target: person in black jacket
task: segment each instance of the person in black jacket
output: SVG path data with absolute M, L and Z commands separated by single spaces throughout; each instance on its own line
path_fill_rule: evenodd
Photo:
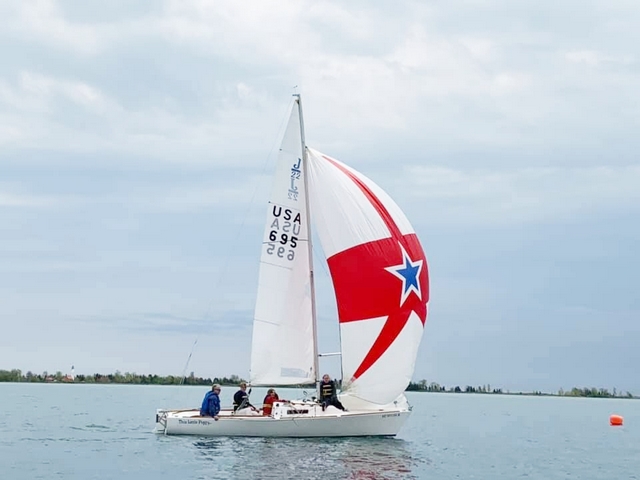
M 255 407 L 249 403 L 249 397 L 246 391 L 247 385 L 245 382 L 241 382 L 239 386 L 240 389 L 234 394 L 233 401 L 233 408 L 234 412 L 238 410 L 250 407 L 253 411 L 257 411 Z
M 325 374 L 322 379 L 322 381 L 320 384 L 320 402 L 322 406 L 323 411 L 330 405 L 335 407 L 341 410 L 346 411 L 344 407 L 338 399 L 337 394 L 337 390 L 335 384 L 335 382 L 330 379 L 329 375 Z

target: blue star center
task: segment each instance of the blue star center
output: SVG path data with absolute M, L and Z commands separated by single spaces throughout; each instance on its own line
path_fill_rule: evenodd
M 422 259 L 414 261 L 413 262 L 402 245 L 400 245 L 403 257 L 403 263 L 399 265 L 391 267 L 385 269 L 403 281 L 402 294 L 400 304 L 401 306 L 403 304 L 412 291 L 421 299 L 421 293 L 420 289 L 419 278 L 423 263 Z

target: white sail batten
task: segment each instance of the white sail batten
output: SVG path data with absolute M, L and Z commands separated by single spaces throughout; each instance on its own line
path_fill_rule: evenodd
M 254 385 L 280 385 L 313 384 L 316 380 L 315 364 L 316 360 L 310 278 L 310 265 L 308 247 L 307 207 L 305 197 L 305 173 L 302 162 L 300 119 L 298 104 L 294 102 L 279 153 L 273 185 L 268 205 L 260 262 L 258 287 L 253 326 L 250 375 L 250 382 Z

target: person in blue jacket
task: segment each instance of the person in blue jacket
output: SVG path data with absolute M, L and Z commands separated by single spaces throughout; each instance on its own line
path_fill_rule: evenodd
M 213 417 L 216 422 L 219 418 L 218 415 L 221 409 L 220 404 L 219 394 L 221 390 L 220 385 L 214 384 L 211 391 L 207 392 L 203 400 L 202 405 L 200 411 L 200 415 L 204 417 L 207 416 Z

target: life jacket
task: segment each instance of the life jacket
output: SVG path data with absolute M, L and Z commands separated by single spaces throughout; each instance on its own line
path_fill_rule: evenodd
M 273 404 L 275 401 L 279 401 L 279 398 L 277 394 L 273 397 L 269 395 L 268 395 L 264 398 L 263 405 L 263 416 L 267 416 L 271 415 L 272 411 Z
M 203 400 L 200 412 L 200 416 L 213 416 L 217 415 L 220 411 L 220 402 L 218 394 L 212 391 L 208 391 Z
M 328 399 L 329 399 L 335 396 L 335 386 L 333 381 L 330 381 L 326 383 L 322 382 L 320 385 L 320 396 L 321 400 Z
M 251 407 L 250 406 L 248 394 L 245 391 L 239 390 L 234 394 L 233 403 L 233 410 L 235 411 L 241 408 Z

